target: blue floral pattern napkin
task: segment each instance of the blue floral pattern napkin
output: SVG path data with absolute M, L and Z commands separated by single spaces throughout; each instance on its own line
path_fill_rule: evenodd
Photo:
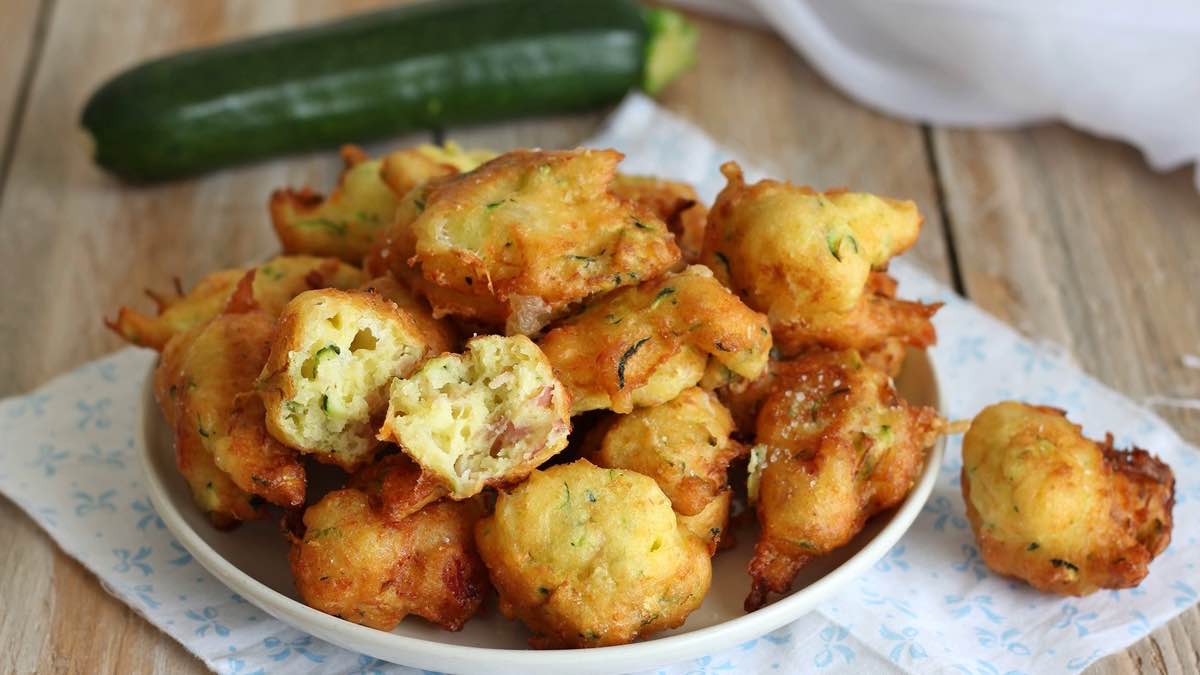
M 1173 544 L 1152 566 L 1149 578 L 1138 588 L 1077 598 L 1051 597 L 990 573 L 981 561 L 966 521 L 959 486 L 960 450 L 957 438 L 949 442 L 934 494 L 908 534 L 872 570 L 814 613 L 788 626 L 727 651 L 663 669 L 661 673 L 805 672 L 952 672 L 984 675 L 1080 670 L 1098 658 L 1127 646 L 1198 601 L 1200 578 L 1194 553 L 1200 531 L 1200 479 L 1197 475 L 1198 450 L 1182 441 L 1163 420 L 1085 375 L 1054 349 L 1032 343 L 902 260 L 892 265 L 904 296 L 947 303 L 935 318 L 941 342 L 932 352 L 948 416 L 966 419 L 992 401 L 1013 398 L 1062 407 L 1094 437 L 1113 430 L 1120 445 L 1136 444 L 1157 453 L 1174 467 L 1178 481 Z M 221 673 L 313 672 L 417 672 L 343 650 L 287 626 L 255 608 L 205 572 L 166 530 L 145 493 L 135 451 L 140 425 L 143 378 L 155 357 L 153 352 L 129 348 L 70 372 L 29 394 L 0 401 L 0 490 L 28 513 L 66 551 L 95 573 L 107 589 Z M 716 167 L 731 156 L 694 127 L 636 95 L 621 105 L 605 130 L 589 144 L 620 148 L 628 154 L 625 171 L 659 174 L 693 182 L 708 200 L 722 187 Z

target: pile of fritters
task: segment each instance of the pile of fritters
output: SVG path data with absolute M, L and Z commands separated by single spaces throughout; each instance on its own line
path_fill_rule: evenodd
M 748 502 L 761 525 L 750 572 L 749 611 L 787 590 L 804 564 L 850 542 L 870 517 L 904 500 L 945 424 L 934 410 L 906 403 L 891 384 L 908 351 L 933 345 L 936 306 L 898 299 L 886 263 L 916 242 L 922 220 L 913 203 L 842 191 L 824 193 L 768 179 L 748 186 L 734 163 L 721 167 L 729 182 L 709 211 L 688 184 L 616 173 L 622 155 L 614 150 L 516 151 L 500 154 L 450 145 L 409 148 L 375 160 L 346 147 L 344 174 L 328 198 L 307 188 L 272 193 L 269 212 L 285 254 L 251 268 L 216 272 L 171 297 L 155 294 L 156 317 L 122 307 L 111 327 L 129 341 L 162 351 L 154 391 L 175 438 L 178 465 L 199 507 L 222 529 L 283 509 L 296 587 L 305 603 L 350 621 L 387 630 L 412 613 L 451 631 L 463 627 L 494 588 L 502 614 L 526 623 L 538 648 L 618 645 L 678 626 L 701 604 L 711 582 L 711 557 L 733 543 L 732 515 Z M 347 475 L 342 488 L 320 496 L 306 493 L 307 461 L 332 465 Z M 1166 540 L 1151 533 L 1137 538 L 1153 556 Z M 1153 522 L 1169 530 L 1169 503 Z M 1080 585 L 1100 572 L 1078 568 Z M 976 499 L 973 522 L 990 507 Z

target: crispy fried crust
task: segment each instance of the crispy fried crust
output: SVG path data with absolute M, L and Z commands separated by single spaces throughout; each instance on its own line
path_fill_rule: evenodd
M 305 473 L 294 454 L 272 442 L 264 433 L 262 415 L 255 416 L 254 378 L 266 358 L 274 326 L 273 319 L 253 303 L 251 289 L 254 272 L 246 273 L 230 301 L 228 311 L 169 340 L 155 373 L 155 395 L 169 424 L 174 428 L 177 461 L 198 505 L 218 527 L 229 527 L 241 521 L 265 516 L 260 497 L 288 507 L 303 502 L 305 487 Z
M 375 430 L 387 407 L 387 387 L 392 378 L 408 375 L 428 357 L 452 346 L 441 339 L 440 331 L 425 332 L 412 315 L 378 293 L 324 289 L 302 293 L 289 302 L 280 317 L 277 332 L 258 385 L 266 407 L 267 428 L 281 443 L 352 472 L 370 461 L 377 445 Z
M 131 343 L 161 351 L 171 337 L 206 322 L 222 311 L 246 269 L 231 269 L 210 273 L 185 294 L 178 288 L 174 296 L 147 292 L 157 305 L 157 316 L 144 315 L 128 307 L 120 307 L 116 321 L 105 321 L 109 328 Z M 254 282 L 254 298 L 261 310 L 276 316 L 291 298 L 305 290 L 328 287 L 351 288 L 367 280 L 360 270 L 332 258 L 318 258 L 306 256 L 280 256 L 267 261 L 258 267 Z
M 433 317 L 429 304 L 397 279 L 389 276 L 382 276 L 370 280 L 361 286 L 360 290 L 377 294 L 394 303 L 401 309 L 407 312 L 427 341 L 431 355 L 435 355 L 448 351 L 455 351 L 460 343 L 458 332 L 449 321 Z
M 398 522 L 431 503 L 446 495 L 447 491 L 441 483 L 404 454 L 398 453 L 384 457 L 354 473 L 346 486 L 361 491 L 369 497 L 372 507 L 379 516 L 390 522 Z
M 855 349 L 861 352 L 882 351 L 884 363 L 891 363 L 897 344 L 923 349 L 936 344 L 936 332 L 931 319 L 943 303 L 928 304 L 895 299 L 896 281 L 884 272 L 871 272 L 865 291 L 851 311 L 844 313 L 826 312 L 786 322 L 777 322 L 772 329 L 776 347 L 784 357 L 794 356 L 814 348 L 839 350 Z
M 651 210 L 665 223 L 674 236 L 681 251 L 684 265 L 699 262 L 709 210 L 700 201 L 695 189 L 689 184 L 655 177 L 618 174 L 611 185 L 611 191 L 618 196 L 637 203 Z
M 707 545 L 678 521 L 669 501 L 652 479 L 631 471 L 598 468 L 584 460 L 532 473 L 528 481 L 498 497 L 494 514 L 477 523 L 476 538 L 491 579 L 500 596 L 500 608 L 505 617 L 521 619 L 534 634 L 529 643 L 537 648 L 588 647 L 624 644 L 682 624 L 702 600 L 712 579 Z
M 636 405 L 652 405 L 668 401 L 684 389 L 699 381 L 704 372 L 705 354 L 745 377 L 757 377 L 764 369 L 772 343 L 765 317 L 749 309 L 734 295 L 718 283 L 704 266 L 691 266 L 683 272 L 608 295 L 546 334 L 538 343 L 574 396 L 574 412 L 605 408 L 627 413 Z M 654 396 L 639 400 L 639 390 L 654 390 Z M 660 386 L 664 380 L 671 383 L 670 388 Z
M 758 413 L 756 445 L 751 458 L 751 490 L 762 531 L 749 567 L 753 587 L 745 603 L 748 612 L 765 604 L 768 592 L 786 593 L 799 570 L 811 559 L 849 543 L 871 516 L 900 502 L 908 493 L 944 423 L 933 409 L 911 406 L 897 397 L 888 375 L 866 364 L 855 351 L 814 353 L 777 365 L 773 384 Z
M 482 164 L 496 157 L 496 152 L 484 149 L 466 150 L 452 141 L 442 146 L 424 144 L 416 147 L 390 153 L 383 158 L 380 174 L 382 179 L 396 195 L 402 196 L 411 191 L 414 187 L 431 179 L 450 176 L 473 170 Z
M 969 520 L 979 545 L 981 557 L 993 571 L 1022 579 L 1041 590 L 1066 595 L 1084 596 L 1102 588 L 1126 588 L 1136 586 L 1147 575 L 1150 561 L 1165 549 L 1171 537 L 1175 478 L 1167 465 L 1140 448 L 1124 451 L 1113 448 L 1111 433 L 1102 444 L 1083 437 L 1080 427 L 1069 422 L 1061 410 L 1009 401 L 987 407 L 976 416 L 964 438 L 962 487 Z
M 539 328 L 527 310 L 548 320 L 553 314 L 592 295 L 651 278 L 670 268 L 679 258 L 679 250 L 665 224 L 648 209 L 610 193 L 609 186 L 622 155 L 612 150 L 580 150 L 566 151 L 519 150 L 506 153 L 471 172 L 430 184 L 410 229 L 415 253 L 406 263 L 419 266 L 423 278 L 435 286 L 461 295 L 482 297 L 503 306 L 508 331 L 530 333 Z M 470 305 L 428 293 L 436 313 L 457 313 L 471 319 L 481 319 Z
M 486 573 L 475 547 L 473 529 L 483 510 L 478 500 L 455 502 L 445 500 L 433 503 L 398 521 L 389 520 L 371 507 L 369 496 L 353 488 L 331 492 L 304 513 L 305 534 L 293 539 L 289 557 L 296 588 L 306 605 L 352 622 L 383 630 L 391 630 L 408 614 L 418 615 L 445 629 L 457 632 L 479 609 L 488 587 Z

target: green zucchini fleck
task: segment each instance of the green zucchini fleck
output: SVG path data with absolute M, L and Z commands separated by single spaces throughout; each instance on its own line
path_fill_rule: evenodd
M 648 341 L 652 338 L 647 337 L 639 340 L 625 351 L 620 359 L 617 370 L 619 389 L 623 389 L 625 385 L 625 371 L 628 360 Z

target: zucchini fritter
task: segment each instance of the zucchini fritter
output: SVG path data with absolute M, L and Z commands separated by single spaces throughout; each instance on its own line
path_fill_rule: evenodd
M 447 630 L 458 631 L 478 610 L 488 589 L 486 573 L 475 547 L 474 527 L 483 510 L 478 500 L 434 502 L 397 521 L 387 519 L 372 507 L 366 494 L 353 488 L 331 492 L 304 512 L 305 533 L 302 538 L 293 538 L 289 558 L 298 594 L 308 606 L 358 624 L 389 631 L 409 614 L 420 616 Z
M 765 367 L 772 344 L 765 317 L 749 309 L 715 279 L 707 268 L 697 265 L 676 274 L 607 295 L 547 333 L 538 343 L 573 394 L 573 413 L 605 408 L 627 413 L 637 406 L 648 406 L 667 402 L 702 378 L 709 355 L 730 370 L 748 378 L 756 378 Z
M 711 542 L 714 551 L 727 525 L 729 494 L 727 470 L 730 462 L 744 453 L 745 447 L 729 438 L 734 425 L 729 413 L 712 394 L 694 387 L 681 392 L 674 400 L 656 406 L 637 409 L 630 414 L 618 416 L 592 433 L 602 436 L 586 457 L 598 466 L 631 470 L 653 478 L 670 500 L 676 513 L 689 518 L 688 527 L 698 536 Z
M 762 530 L 748 569 L 754 583 L 744 606 L 749 612 L 765 604 L 768 592 L 785 593 L 800 570 L 810 560 L 849 543 L 870 516 L 896 505 L 906 497 L 924 464 L 925 456 L 945 425 L 933 408 L 911 406 L 897 396 L 889 375 L 865 363 L 856 351 L 815 352 L 794 360 L 776 364 L 771 392 L 764 398 L 757 420 L 757 443 L 751 453 L 749 486 Z
M 375 428 L 387 405 L 387 385 L 393 377 L 405 376 L 431 355 L 451 348 L 437 333 L 424 331 L 410 313 L 376 293 L 326 289 L 304 292 L 292 300 L 283 311 L 270 356 L 262 371 L 259 387 L 266 405 L 268 430 L 282 442 L 327 463 L 335 464 L 350 471 L 370 461 L 376 446 Z
M 510 337 L 486 336 L 470 339 L 463 354 L 447 354 L 431 359 L 406 378 L 392 380 L 386 417 L 377 437 L 396 443 L 426 471 L 445 485 L 454 499 L 464 499 L 477 494 L 486 486 L 514 483 L 567 446 L 570 429 L 570 398 L 564 386 L 558 380 L 542 352 L 528 338 L 519 335 Z
M 116 321 L 106 322 L 109 327 L 131 343 L 161 351 L 171 337 L 203 323 L 221 312 L 233 293 L 238 282 L 246 273 L 247 269 L 229 269 L 208 274 L 185 294 L 180 288 L 174 298 L 148 292 L 158 306 L 158 314 L 154 318 L 121 306 Z M 278 315 L 289 300 L 302 291 L 324 287 L 351 288 L 366 281 L 365 275 L 359 270 L 336 259 L 305 256 L 278 256 L 258 266 L 253 288 L 254 298 L 260 309 L 273 316 Z
M 669 501 L 652 479 L 631 471 L 599 468 L 584 460 L 534 472 L 526 482 L 498 496 L 494 514 L 477 523 L 476 538 L 490 577 L 499 594 L 502 614 L 522 620 L 534 634 L 529 643 L 537 648 L 588 647 L 624 644 L 681 625 L 702 600 L 711 583 L 711 566 L 706 545 L 678 521 Z
M 748 186 L 735 162 L 721 166 L 727 181 L 710 214 L 701 260 L 727 285 L 741 296 L 750 307 L 767 314 L 778 346 L 785 356 L 792 356 L 814 347 L 867 351 L 881 346 L 891 337 L 917 347 L 926 347 L 936 339 L 929 318 L 939 306 L 895 300 L 895 280 L 876 273 L 885 269 L 889 259 L 913 246 L 918 236 L 922 219 L 914 203 L 843 191 L 820 192 L 769 179 Z
M 154 387 L 157 401 L 174 433 L 177 462 L 197 504 L 219 528 L 231 527 L 238 522 L 265 516 L 262 498 L 287 507 L 303 503 L 306 486 L 305 471 L 293 453 L 265 434 L 260 404 L 253 392 L 255 376 L 267 359 L 275 320 L 252 303 L 250 290 L 254 271 L 246 274 L 224 313 L 169 340 L 155 373 Z
M 963 440 L 962 488 L 968 516 L 985 563 L 995 572 L 1023 579 L 1040 590 L 1067 595 L 1084 596 L 1102 588 L 1126 588 L 1136 586 L 1147 576 L 1150 561 L 1166 548 L 1171 538 L 1175 480 L 1171 468 L 1142 449 L 1115 450 L 1110 433 L 1102 444 L 1086 438 L 1061 410 L 1009 401 L 988 406 L 975 417 Z
M 503 316 L 479 316 L 471 303 L 449 302 L 443 296 L 427 294 L 436 311 L 489 322 L 499 317 L 509 333 L 534 333 L 556 313 L 589 296 L 657 276 L 677 262 L 680 252 L 665 224 L 651 210 L 612 194 L 608 189 L 622 155 L 612 150 L 579 150 L 565 151 L 518 150 L 506 153 L 473 171 L 430 184 L 418 215 L 411 225 L 415 254 L 406 263 L 419 266 L 422 276 L 433 285 L 466 296 L 477 296 L 501 306 Z
M 285 252 L 336 257 L 357 265 L 390 224 L 399 201 L 414 185 L 436 176 L 448 175 L 471 169 L 492 156 L 489 152 L 465 152 L 452 143 L 444 147 L 423 145 L 394 152 L 381 159 L 370 160 L 357 146 L 343 146 L 341 153 L 345 166 L 337 185 L 328 197 L 307 188 L 296 190 L 289 188 L 275 190 L 270 196 L 269 209 L 273 225 Z

